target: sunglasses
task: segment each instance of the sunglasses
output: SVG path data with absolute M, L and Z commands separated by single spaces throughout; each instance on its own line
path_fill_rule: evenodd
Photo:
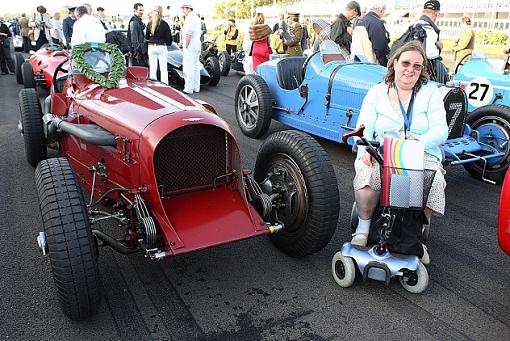
M 400 65 L 405 68 L 409 68 L 411 65 L 413 69 L 415 71 L 421 71 L 424 67 L 424 65 L 420 64 L 412 64 L 411 62 L 407 61 L 400 61 Z

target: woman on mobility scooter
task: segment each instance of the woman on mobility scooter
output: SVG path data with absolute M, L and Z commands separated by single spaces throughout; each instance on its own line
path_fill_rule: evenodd
M 381 140 L 386 135 L 396 133 L 399 137 L 420 140 L 424 145 L 425 153 L 424 168 L 437 170 L 426 204 L 425 214 L 429 222 L 432 214 L 444 215 L 445 199 L 444 191 L 446 184 L 444 177 L 445 172 L 441 164 L 442 155 L 440 149 L 440 145 L 447 140 L 448 128 L 446 121 L 446 115 L 441 96 L 436 85 L 427 83 L 429 78 L 427 69 L 426 56 L 420 42 L 412 41 L 403 45 L 389 60 L 385 82 L 375 85 L 367 94 L 362 105 L 358 122 L 359 127 L 362 123 L 365 127 L 364 136 L 369 140 Z M 381 184 L 380 175 L 380 168 L 364 147 L 360 147 L 354 164 L 356 173 L 353 183 L 359 219 L 356 231 L 353 235 L 352 244 L 362 246 L 366 245 L 372 216 L 379 200 Z M 425 264 L 429 264 L 430 260 L 425 247 L 421 261 Z
M 438 88 L 433 84 L 428 83 L 426 56 L 419 42 L 409 42 L 402 46 L 389 60 L 385 82 L 375 85 L 367 94 L 361 107 L 357 130 L 344 136 L 345 141 L 349 136 L 360 136 L 358 152 L 354 165 L 356 174 L 353 183 L 356 204 L 352 212 L 358 212 L 357 226 L 351 242 L 344 243 L 341 250 L 333 257 L 332 268 L 334 280 L 342 287 L 353 285 L 355 274 L 355 261 L 364 279 L 370 278 L 388 283 L 392 277 L 398 277 L 405 290 L 415 293 L 423 292 L 428 285 L 428 274 L 424 264 L 431 262 L 426 249 L 422 242 L 422 226 L 424 215 L 430 223 L 431 214 L 443 215 L 445 203 L 445 186 L 444 171 L 441 164 L 442 153 L 439 146 L 447 139 L 448 131 L 446 115 Z M 372 217 L 379 230 L 379 242 L 371 248 L 366 248 Z M 385 142 L 383 156 L 374 148 Z
M 343 288 L 353 285 L 357 265 L 365 280 L 369 278 L 389 283 L 391 278 L 398 277 L 403 287 L 413 293 L 421 293 L 428 287 L 428 274 L 424 264 L 431 262 L 426 249 L 422 243 L 422 226 L 425 216 L 429 221 L 432 214 L 443 215 L 445 203 L 444 190 L 446 186 L 443 168 L 441 164 L 442 154 L 439 146 L 447 139 L 448 129 L 441 95 L 436 85 L 429 83 L 425 53 L 419 42 L 410 42 L 403 45 L 389 60 L 385 81 L 372 87 L 365 97 L 358 120 L 358 129 L 343 136 L 344 142 L 351 136 L 362 137 L 356 143 L 359 147 L 354 166 L 356 174 L 353 182 L 356 202 L 352 212 L 357 215 L 355 232 L 351 242 L 346 242 L 333 258 L 332 267 L 334 280 Z M 372 247 L 366 248 L 372 218 L 379 234 L 379 242 Z M 375 149 L 384 142 L 384 155 Z

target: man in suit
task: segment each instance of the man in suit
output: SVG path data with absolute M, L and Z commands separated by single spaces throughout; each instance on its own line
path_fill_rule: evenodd
M 66 43 L 67 48 L 70 48 L 71 40 L 73 32 L 73 27 L 76 20 L 75 13 L 75 7 L 69 7 L 68 10 L 68 17 L 65 18 L 63 22 L 63 32 L 65 40 L 65 45 Z
M 29 53 L 31 46 L 31 40 L 29 36 L 30 27 L 29 26 L 29 21 L 25 13 L 22 13 L 20 19 L 19 18 L 20 33 L 23 39 L 23 48 L 25 53 Z

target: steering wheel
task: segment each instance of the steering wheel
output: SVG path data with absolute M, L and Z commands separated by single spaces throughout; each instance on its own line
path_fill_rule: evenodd
M 69 58 L 67 58 L 58 64 L 53 74 L 52 82 L 55 92 L 60 93 L 63 91 L 63 82 L 59 82 L 57 77 L 60 71 L 61 72 L 65 74 L 69 73 L 69 68 L 65 69 L 64 70 L 63 66 L 67 61 L 68 63 Z
M 472 56 L 472 53 L 469 53 L 463 57 L 457 65 L 455 69 L 454 75 L 455 73 L 456 75 L 458 71 L 461 66 L 464 65 L 464 64 L 467 60 L 467 58 Z
M 321 51 L 317 51 L 308 56 L 307 58 L 304 62 L 302 66 L 302 77 L 303 81 L 305 79 L 306 69 L 308 64 L 312 57 L 316 55 L 316 54 L 320 52 Z

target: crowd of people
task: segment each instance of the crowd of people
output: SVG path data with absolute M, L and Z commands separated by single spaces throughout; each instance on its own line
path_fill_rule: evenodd
M 176 15 L 170 24 L 163 20 L 162 7 L 157 5 L 149 14 L 148 21 L 151 25 L 150 31 L 142 19 L 144 14 L 143 3 L 136 3 L 133 7 L 133 16 L 129 19 L 127 41 L 123 44 L 128 46 L 132 57 L 133 65 L 150 66 L 152 77 L 155 73 L 154 69 L 163 68 L 161 61 L 166 58 L 164 47 L 174 42 L 182 44 L 183 50 L 195 67 L 186 67 L 186 79 L 190 85 L 185 88 L 186 92 L 199 91 L 199 85 L 194 84 L 197 62 L 196 50 L 201 48 L 197 42 L 203 43 L 207 30 L 204 17 L 196 14 L 191 3 L 184 3 L 182 7 L 184 23 Z M 307 17 L 301 21 L 299 13 L 280 14 L 278 22 L 271 27 L 267 24 L 263 14 L 257 13 L 253 19 L 248 32 L 241 43 L 241 35 L 234 19 L 229 19 L 223 32 L 226 51 L 230 54 L 236 53 L 239 45 L 245 50 L 247 56 L 245 70 L 249 73 L 253 73 L 259 64 L 269 59 L 269 54 L 282 54 L 290 56 L 301 56 L 305 50 L 311 48 L 313 52 L 318 51 L 322 40 Z M 116 24 L 108 20 L 103 7 L 97 7 L 94 14 L 89 3 L 82 6 L 69 7 L 67 17 L 62 20 L 59 12 L 50 15 L 44 6 L 38 6 L 35 13 L 29 15 L 23 14 L 16 21 L 16 29 L 23 38 L 24 53 L 32 49 L 32 42 L 35 42 L 35 51 L 47 43 L 62 44 L 69 48 L 81 42 L 93 40 L 102 40 L 106 33 L 116 28 Z M 344 51 L 352 56 L 361 55 L 369 62 L 386 66 L 390 57 L 390 40 L 385 21 L 387 10 L 387 0 L 370 0 L 363 9 L 357 1 L 350 1 L 341 13 L 337 15 L 331 24 L 318 20 L 329 28 L 330 33 L 327 39 L 331 39 Z M 440 30 L 435 23 L 440 11 L 440 2 L 436 0 L 426 0 L 424 4 L 421 17 L 413 24 L 423 26 L 427 33 L 426 40 L 423 44 L 426 54 L 432 79 L 444 83 L 449 79 L 448 71 L 441 58 L 443 48 L 440 38 Z M 466 59 L 474 47 L 475 34 L 469 17 L 462 17 L 463 31 L 453 47 L 455 65 Z M 0 28 L 0 62 L 3 73 L 13 72 L 12 59 L 6 49 L 9 45 L 10 29 Z M 115 41 L 123 38 L 116 35 Z M 166 76 L 162 81 L 168 81 Z M 79 28 L 86 27 L 84 31 Z

